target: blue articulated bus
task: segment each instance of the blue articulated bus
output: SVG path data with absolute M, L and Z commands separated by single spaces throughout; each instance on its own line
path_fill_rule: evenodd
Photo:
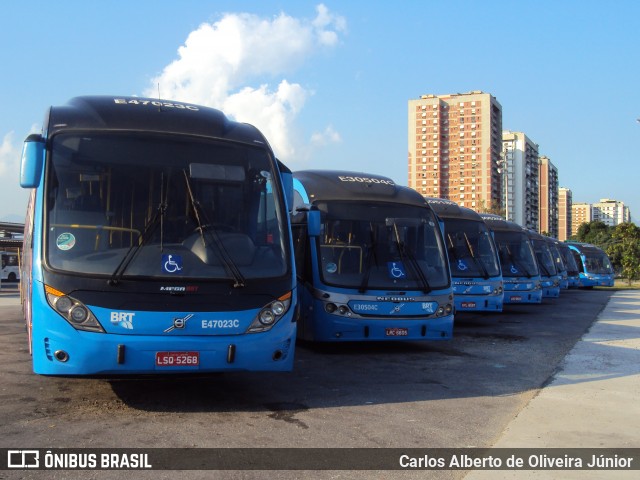
M 444 224 L 445 245 L 447 249 L 452 279 L 456 312 L 467 311 L 502 311 L 503 303 L 503 280 L 496 247 L 492 236 L 487 226 L 479 214 L 472 210 L 461 206 L 450 200 L 435 198 L 427 198 L 428 202 L 438 217 Z
M 577 288 L 583 286 L 581 281 L 577 264 L 570 248 L 565 242 L 561 242 L 557 241 L 556 246 L 561 256 L 567 271 L 568 288 Z
M 531 242 L 524 228 L 514 222 L 509 221 L 498 215 L 494 214 L 482 213 L 481 217 L 493 234 L 498 251 L 503 278 L 504 304 L 539 304 L 542 300 L 541 277 Z
M 538 263 L 541 279 L 542 294 L 543 298 L 558 298 L 560 295 L 560 278 L 555 261 L 546 237 L 530 229 L 525 229 L 529 237 Z
M 606 286 L 610 287 L 614 286 L 615 275 L 610 260 L 604 251 L 595 245 L 579 242 L 566 242 L 573 254 L 575 260 L 577 264 L 582 287 L 591 288 L 595 286 Z
M 298 323 L 298 338 L 313 341 L 420 340 L 451 339 L 453 326 L 453 293 L 442 233 L 438 220 L 424 198 L 414 190 L 397 185 L 387 177 L 354 172 L 309 170 L 294 172 L 294 208 L 292 224 L 299 282 L 300 316 Z
M 550 252 L 555 263 L 558 276 L 560 290 L 565 290 L 569 288 L 568 270 L 562 255 L 559 250 L 558 246 L 559 242 L 553 237 L 544 237 L 548 244 Z
M 49 108 L 43 126 L 43 133 L 27 137 L 22 154 L 21 186 L 32 189 L 25 224 L 23 272 L 23 308 L 35 373 L 58 375 L 104 375 L 230 371 L 288 371 L 292 369 L 296 334 L 296 280 L 287 201 L 293 202 L 292 173 L 275 158 L 267 141 L 256 128 L 228 120 L 222 112 L 191 104 L 133 97 L 90 96 L 73 98 L 66 105 Z

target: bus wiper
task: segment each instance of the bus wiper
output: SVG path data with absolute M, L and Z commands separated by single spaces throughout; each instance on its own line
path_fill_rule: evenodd
M 508 245 L 504 244 L 509 258 L 513 265 L 519 267 L 525 274 L 526 278 L 531 278 L 532 276 L 530 272 L 524 267 L 524 265 L 517 261 L 516 260 L 513 255 Z M 515 273 L 517 272 L 513 272 L 511 273 Z
M 467 247 L 468 250 L 471 256 L 475 263 L 479 266 L 483 273 L 483 277 L 485 280 L 489 278 L 489 275 L 487 270 L 481 259 L 476 256 L 465 231 L 463 233 Z
M 543 261 L 538 261 L 539 265 L 544 271 L 544 273 L 545 275 L 550 277 L 551 275 L 550 271 L 549 270 L 542 262 Z
M 216 229 L 206 216 L 205 210 L 201 210 L 200 204 L 194 197 L 187 172 L 183 170 L 185 180 L 191 205 L 193 209 L 204 248 L 208 247 L 206 236 L 212 238 L 218 254 L 218 258 L 222 261 L 226 270 L 231 276 L 234 282 L 233 288 L 245 287 L 245 279 L 230 255 L 227 251 Z M 207 225 L 203 225 L 200 219 L 200 212 L 205 218 Z
M 359 290 L 360 293 L 365 293 L 368 288 L 368 286 L 371 270 L 371 260 L 374 258 L 377 266 L 377 259 L 375 251 L 377 244 L 375 240 L 373 225 L 370 222 L 370 228 L 369 230 L 371 242 L 370 246 L 367 252 L 367 256 L 365 262 L 365 269 L 362 281 Z
M 163 221 L 167 205 L 166 203 L 161 203 L 155 213 L 151 220 L 147 225 L 139 237 L 137 242 L 131 245 L 109 279 L 107 284 L 114 286 L 118 284 L 124 274 L 125 271 L 141 247 L 148 242 L 158 225 L 162 223 Z
M 405 255 L 409 260 L 409 262 L 415 273 L 423 288 L 422 289 L 424 293 L 430 293 L 432 290 L 425 275 L 420 266 L 412 251 L 406 247 L 405 243 L 401 242 L 398 230 L 397 225 L 394 220 L 393 226 L 395 237 L 395 242 L 400 254 L 401 261 Z

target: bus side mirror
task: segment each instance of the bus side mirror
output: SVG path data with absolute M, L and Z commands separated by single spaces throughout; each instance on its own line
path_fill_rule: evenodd
M 37 134 L 30 134 L 25 140 L 22 152 L 20 174 L 20 185 L 24 188 L 35 188 L 39 186 L 43 168 L 44 160 L 45 142 L 41 135 Z
M 290 169 L 278 160 L 278 165 L 280 172 L 284 193 L 287 206 L 288 210 L 291 211 L 293 210 L 294 198 L 293 175 Z
M 312 207 L 307 214 L 307 221 L 308 235 L 311 237 L 316 237 L 320 235 L 321 225 L 321 216 L 320 211 L 316 207 Z

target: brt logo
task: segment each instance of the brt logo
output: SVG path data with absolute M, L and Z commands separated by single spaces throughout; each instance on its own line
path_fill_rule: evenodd
M 133 329 L 133 319 L 136 313 L 130 312 L 110 312 L 110 320 L 112 324 L 120 326 L 127 329 Z

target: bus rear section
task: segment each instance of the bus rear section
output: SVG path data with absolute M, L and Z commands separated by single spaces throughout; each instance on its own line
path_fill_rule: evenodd
M 571 250 L 578 267 L 581 287 L 592 288 L 595 286 L 605 286 L 610 287 L 614 286 L 615 275 L 609 258 L 603 250 L 596 246 L 591 244 L 580 242 L 565 242 Z
M 295 246 L 301 305 L 298 326 L 298 338 L 321 342 L 352 341 L 443 340 L 451 338 L 453 326 L 453 295 L 442 235 L 435 215 L 422 196 L 410 189 L 398 186 L 389 178 L 355 172 L 309 170 L 294 173 L 295 200 L 292 226 Z
M 542 300 L 542 291 L 540 273 L 531 242 L 524 228 L 514 222 L 509 221 L 498 215 L 482 213 L 481 216 L 492 233 L 497 247 L 503 279 L 504 293 L 504 304 L 539 304 Z
M 24 312 L 35 373 L 59 375 L 111 375 L 235 371 L 291 371 L 293 363 L 296 328 L 294 314 L 296 299 L 293 256 L 283 180 L 291 173 L 275 159 L 264 137 L 252 126 L 232 123 L 219 111 L 194 105 L 125 97 L 77 97 L 63 107 L 52 107 L 43 126 L 47 136 L 29 136 L 23 151 L 21 182 L 24 188 L 33 188 L 25 223 L 24 264 L 29 278 L 24 282 Z
M 547 240 L 544 236 L 530 229 L 526 229 L 526 232 L 529 237 L 537 260 L 541 278 L 542 294 L 543 298 L 558 298 L 560 295 L 560 278 L 555 261 Z
M 438 198 L 427 198 L 428 202 L 438 217 L 444 224 L 445 245 L 447 249 L 452 280 L 456 312 L 476 311 L 502 312 L 504 295 L 503 288 L 503 280 L 496 247 L 492 236 L 487 226 L 479 214 L 472 210 L 461 206 L 452 201 Z

